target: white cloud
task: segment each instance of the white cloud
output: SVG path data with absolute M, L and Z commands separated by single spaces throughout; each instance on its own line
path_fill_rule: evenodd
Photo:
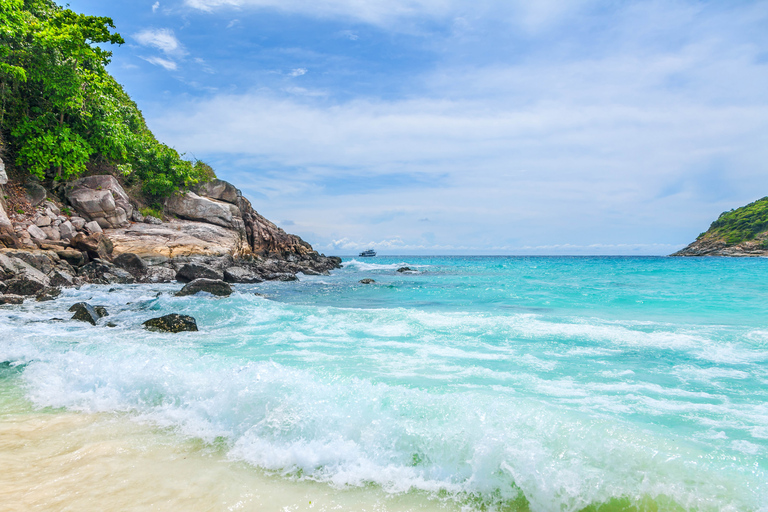
M 154 65 L 160 66 L 168 70 L 176 70 L 178 66 L 176 62 L 166 59 L 159 57 L 153 56 L 151 57 L 141 57 L 146 61 Z
M 152 5 L 152 11 L 153 13 L 157 11 L 158 10 L 160 6 L 160 2 L 158 1 Z
M 290 75 L 288 76 L 295 77 L 301 76 L 307 73 L 307 69 L 303 68 L 295 68 L 288 74 Z
M 173 31 L 169 29 L 146 29 L 134 35 L 134 37 L 141 45 L 155 48 L 161 51 L 167 56 L 182 56 L 187 53 L 184 48 L 175 36 Z
M 208 12 L 224 8 L 250 9 L 269 9 L 321 18 L 341 18 L 379 25 L 385 25 L 391 28 L 406 29 L 407 25 L 399 25 L 405 20 L 436 19 L 449 20 L 458 16 L 468 15 L 472 18 L 492 10 L 511 23 L 533 29 L 540 28 L 562 19 L 568 14 L 580 8 L 583 4 L 590 3 L 583 0 L 538 0 L 534 2 L 527 0 L 480 0 L 471 3 L 460 0 L 265 0 L 185 0 L 185 4 L 192 8 Z

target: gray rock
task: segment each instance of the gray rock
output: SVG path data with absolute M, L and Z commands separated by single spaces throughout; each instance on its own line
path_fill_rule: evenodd
M 298 279 L 296 275 L 291 273 L 281 272 L 275 273 L 269 273 L 263 276 L 264 279 L 270 281 L 276 280 L 277 281 L 283 281 L 288 282 L 293 281 L 297 281 Z
M 217 179 L 210 180 L 211 181 L 198 185 L 195 190 L 198 195 L 218 200 L 237 205 L 239 197 L 242 196 L 241 192 L 233 185 L 225 181 Z
M 78 233 L 71 241 L 72 246 L 82 251 L 85 251 L 92 260 L 98 258 L 104 260 L 109 259 L 109 255 L 113 252 L 114 246 L 108 237 L 100 233 L 95 233 L 90 235 L 86 235 L 82 233 Z
M 25 299 L 25 297 L 19 295 L 9 294 L 0 294 L 0 304 L 19 305 L 23 303 Z
M 87 277 L 92 283 L 107 284 L 130 284 L 135 282 L 135 278 L 128 272 L 108 262 L 99 259 L 95 259 L 81 267 L 78 272 L 81 276 Z
M 162 266 L 152 266 L 148 268 L 146 276 L 142 279 L 144 282 L 155 283 L 167 283 L 175 280 L 176 271 L 170 268 Z
M 14 227 L 7 214 L 3 205 L 3 201 L 0 201 L 0 234 L 5 234 L 10 235 L 14 233 Z
M 97 321 L 104 315 L 99 314 L 107 311 L 102 307 L 100 307 L 101 311 L 98 311 L 97 309 L 86 302 L 79 302 L 70 307 L 69 311 L 75 314 L 70 318 L 73 320 L 87 322 L 96 325 Z
M 223 280 L 224 276 L 223 273 L 206 265 L 198 263 L 188 263 L 180 268 L 176 275 L 176 280 L 183 282 L 189 282 L 201 278 L 213 280 Z
M 7 184 L 8 180 L 7 174 L 5 169 L 5 165 L 2 159 L 0 157 L 0 185 L 4 185 Z
M 410 267 L 400 267 L 400 268 L 396 270 L 401 273 L 406 272 L 417 272 L 414 270 Z
M 74 226 L 70 221 L 63 221 L 59 226 L 60 239 L 67 239 L 67 240 L 72 238 L 76 235 L 77 231 Z
M 180 291 L 175 294 L 177 296 L 183 296 L 192 295 L 201 292 L 207 292 L 217 296 L 227 296 L 231 294 L 233 290 L 229 284 L 221 280 L 199 278 L 187 283 Z
M 196 320 L 191 316 L 175 314 L 170 314 L 165 316 L 147 320 L 143 324 L 144 328 L 148 330 L 175 333 L 186 331 L 198 331 Z
M 201 197 L 191 191 L 186 193 L 175 195 L 167 199 L 165 205 L 167 211 L 181 218 L 205 222 L 240 231 L 244 231 L 245 227 L 238 207 L 232 204 L 215 200 L 209 198 Z
M 25 191 L 27 198 L 33 207 L 40 205 L 47 197 L 47 192 L 45 188 L 38 183 L 32 182 L 28 182 L 25 186 Z
M 39 227 L 35 225 L 30 225 L 27 230 L 31 237 L 38 240 L 44 240 L 48 238 L 45 232 Z
M 66 192 L 67 199 L 75 208 L 79 212 L 89 220 L 97 222 L 103 229 L 122 227 L 129 225 L 128 219 L 132 216 L 133 208 L 127 195 L 115 177 L 110 175 L 98 175 L 82 178 L 71 183 Z
M 49 275 L 50 285 L 58 287 L 69 287 L 75 285 L 75 279 L 73 275 L 68 272 L 58 269 L 54 269 Z
M 117 266 L 127 271 L 137 278 L 143 277 L 147 273 L 148 265 L 140 257 L 132 253 L 123 253 L 113 259 L 113 263 Z
M 58 228 L 49 226 L 41 228 L 43 232 L 47 235 L 47 240 L 54 241 L 59 241 L 61 238 L 60 233 Z
M 92 234 L 95 233 L 102 233 L 103 231 L 101 225 L 96 221 L 91 221 L 86 223 L 84 227 L 86 231 Z
M 163 224 L 162 220 L 151 215 L 148 215 L 144 217 L 144 223 L 154 225 L 161 225 Z
M 61 288 L 48 288 L 37 295 L 36 300 L 37 302 L 50 301 L 55 299 L 61 295 Z
M 35 219 L 35 225 L 42 228 L 42 227 L 46 227 L 51 225 L 52 221 L 51 217 L 50 217 L 46 215 L 41 215 Z
M 255 273 L 246 268 L 236 266 L 225 269 L 223 273 L 225 281 L 231 283 L 259 283 L 264 281 Z
M 50 282 L 48 277 L 38 270 L 31 266 L 20 260 L 15 260 L 16 269 L 15 277 L 6 281 L 6 293 L 16 295 L 23 295 L 25 296 L 36 295 L 45 289 L 49 287 Z
M 77 231 L 84 229 L 84 227 L 87 222 L 84 218 L 76 216 L 71 216 L 70 221 Z
M 71 265 L 77 267 L 84 265 L 87 261 L 87 256 L 83 252 L 73 249 L 66 249 L 57 251 L 57 255 Z
M 58 206 L 54 203 L 50 201 L 45 201 L 43 205 L 53 213 L 55 217 L 60 215 L 62 213 L 61 212 Z
M 133 214 L 132 212 L 131 220 L 135 222 L 144 222 L 145 218 L 138 209 L 134 209 Z
M 376 281 L 370 278 L 365 278 L 359 281 L 362 284 L 372 284 Z

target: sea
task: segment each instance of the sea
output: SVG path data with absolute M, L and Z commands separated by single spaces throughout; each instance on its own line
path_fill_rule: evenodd
M 768 511 L 768 259 L 636 257 L 347 257 L 331 275 L 300 276 L 298 281 L 235 285 L 235 293 L 224 299 L 205 294 L 175 298 L 180 284 L 89 286 L 65 290 L 57 300 L 0 307 L 0 506 L 3 510 L 530 511 Z M 144 331 L 141 322 L 170 312 L 194 316 L 200 331 L 172 334 Z M 70 320 L 69 306 L 80 301 L 106 306 L 109 314 L 95 326 Z

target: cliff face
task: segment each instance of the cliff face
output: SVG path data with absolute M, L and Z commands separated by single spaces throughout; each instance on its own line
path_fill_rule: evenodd
M 701 234 L 696 240 L 685 248 L 673 254 L 672 256 L 693 256 L 768 257 L 768 196 L 743 207 L 722 213 L 706 232 Z

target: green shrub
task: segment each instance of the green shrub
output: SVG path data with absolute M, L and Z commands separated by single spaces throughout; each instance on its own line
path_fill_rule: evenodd
M 139 209 L 139 212 L 144 216 L 151 216 L 159 219 L 163 219 L 163 211 L 161 207 L 144 207 Z
M 733 245 L 753 239 L 757 235 L 768 230 L 768 196 L 742 207 L 723 213 L 712 223 L 707 233 L 723 238 L 728 245 Z

